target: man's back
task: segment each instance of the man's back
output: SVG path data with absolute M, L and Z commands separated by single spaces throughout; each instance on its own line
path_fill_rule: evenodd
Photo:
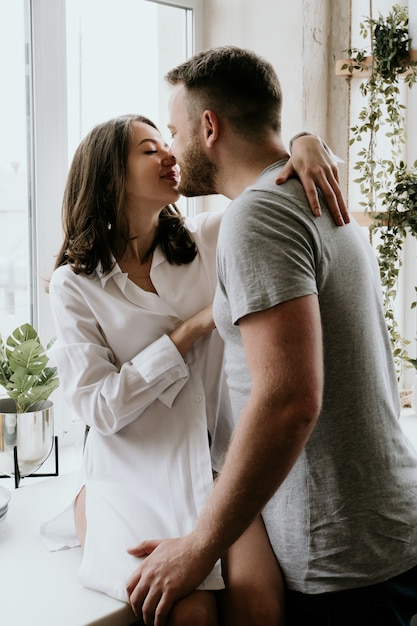
M 271 166 L 226 211 L 221 228 L 218 251 L 219 287 L 215 303 L 216 324 L 226 340 L 228 377 L 236 419 L 240 414 L 249 396 L 250 382 L 238 325 L 230 326 L 246 315 L 270 308 L 280 303 L 312 294 L 318 294 L 323 334 L 325 384 L 322 411 L 312 436 L 286 479 L 265 509 L 264 517 L 269 535 L 289 587 L 305 593 L 317 593 L 371 584 L 391 577 L 415 565 L 417 557 L 417 512 L 408 502 L 417 500 L 417 458 L 405 439 L 398 423 L 399 407 L 397 386 L 390 345 L 382 310 L 378 270 L 374 253 L 356 222 L 338 230 L 324 208 L 322 219 L 311 217 L 301 185 L 294 179 L 279 187 L 275 187 L 276 167 Z

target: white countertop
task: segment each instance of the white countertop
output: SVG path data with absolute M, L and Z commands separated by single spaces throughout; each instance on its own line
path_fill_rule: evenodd
M 40 525 L 67 505 L 72 495 L 77 473 L 73 472 L 50 478 L 23 478 L 19 488 L 15 490 L 13 477 L 0 479 L 0 485 L 11 490 L 11 498 L 7 517 L 0 525 L 0 621 L 2 626 L 117 626 L 129 626 L 136 620 L 129 606 L 101 593 L 83 588 L 78 584 L 77 575 L 81 560 L 81 547 L 51 553 L 44 547 L 39 534 Z M 417 417 L 413 410 L 404 410 L 400 420 L 405 432 L 417 448 Z M 63 461 L 59 466 L 75 467 L 77 463 L 72 451 L 64 448 L 60 454 Z M 40 471 L 51 471 L 49 459 Z M 411 623 L 417 625 L 415 617 Z
M 1 479 L 0 485 L 11 490 L 11 498 L 6 519 L 0 523 L 0 621 L 3 626 L 91 626 L 128 626 L 136 620 L 128 605 L 103 594 L 83 588 L 78 583 L 77 574 L 81 559 L 81 548 L 49 553 L 42 542 L 39 533 L 41 523 L 52 517 L 67 505 L 72 494 L 76 474 L 70 473 L 40 481 L 26 477 L 18 489 L 14 489 L 14 483 L 11 478 Z

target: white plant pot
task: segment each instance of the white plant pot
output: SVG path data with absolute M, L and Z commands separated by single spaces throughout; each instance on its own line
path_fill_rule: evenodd
M 0 473 L 11 476 L 15 474 L 15 447 L 19 473 L 23 477 L 33 473 L 39 468 L 49 456 L 53 446 L 54 434 L 53 404 L 50 400 L 35 404 L 32 411 L 27 413 L 16 413 L 14 401 L 10 399 L 0 399 Z

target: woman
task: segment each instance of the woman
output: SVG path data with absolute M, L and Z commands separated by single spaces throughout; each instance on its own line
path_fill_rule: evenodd
M 219 472 L 232 430 L 228 393 L 223 376 L 223 346 L 212 321 L 211 306 L 216 284 L 215 253 L 220 214 L 206 213 L 194 220 L 184 220 L 174 204 L 178 199 L 179 171 L 175 160 L 154 124 L 143 116 L 130 115 L 111 120 L 94 128 L 77 149 L 69 173 L 63 201 L 64 240 L 50 284 L 50 298 L 56 324 L 57 341 L 53 349 L 66 399 L 90 429 L 86 442 L 82 483 L 75 503 L 75 524 L 78 537 L 84 548 L 80 577 L 81 583 L 127 602 L 126 582 L 138 561 L 126 551 L 141 539 L 179 536 L 189 533 L 212 487 L 212 472 Z M 225 586 L 219 563 L 200 588 L 174 606 L 169 624 L 252 624 L 278 624 L 282 618 L 282 579 L 260 518 L 225 555 Z M 44 526 L 43 535 L 53 535 L 53 524 Z M 218 607 L 214 592 L 225 587 Z

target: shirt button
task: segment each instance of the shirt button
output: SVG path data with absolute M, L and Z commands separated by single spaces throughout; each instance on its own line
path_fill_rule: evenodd
M 202 400 L 202 395 L 200 394 L 196 394 L 195 397 L 195 401 L 197 402 L 201 402 Z

